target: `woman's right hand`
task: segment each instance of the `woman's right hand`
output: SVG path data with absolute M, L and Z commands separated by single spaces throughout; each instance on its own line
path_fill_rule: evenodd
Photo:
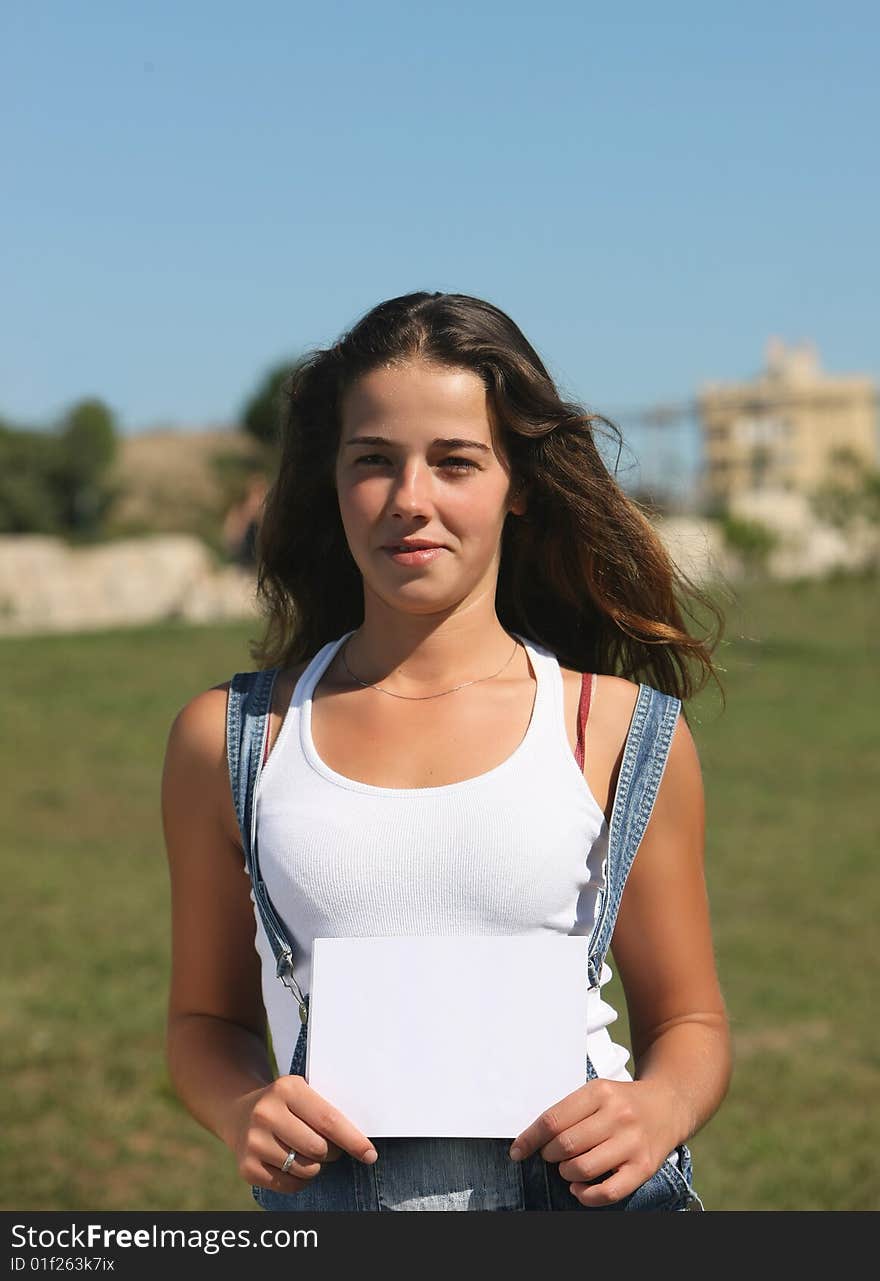
M 324 1164 L 338 1159 L 345 1152 L 366 1163 L 374 1162 L 377 1154 L 369 1138 L 322 1096 L 312 1089 L 301 1075 L 282 1075 L 267 1086 L 242 1096 L 237 1102 L 230 1145 L 237 1156 L 239 1175 L 249 1183 L 283 1193 L 298 1193 L 320 1174 Z M 292 1149 L 297 1155 L 286 1174 L 280 1168 Z

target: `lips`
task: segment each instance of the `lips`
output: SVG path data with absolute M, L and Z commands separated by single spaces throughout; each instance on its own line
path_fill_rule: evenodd
M 387 556 L 395 563 L 402 566 L 416 567 L 429 564 L 439 558 L 441 551 L 446 549 L 436 544 L 415 546 L 403 544 L 403 550 L 399 550 L 392 546 L 383 548 Z
M 442 547 L 442 545 L 420 540 L 410 542 L 408 541 L 384 545 L 383 549 L 387 551 L 397 551 L 408 552 Z

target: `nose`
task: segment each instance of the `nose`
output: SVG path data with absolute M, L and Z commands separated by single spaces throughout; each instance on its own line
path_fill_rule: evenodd
M 410 519 L 414 516 L 430 514 L 432 503 L 431 491 L 432 483 L 430 468 L 426 463 L 415 460 L 401 465 L 391 483 L 388 501 L 388 509 L 391 514 L 399 514 Z

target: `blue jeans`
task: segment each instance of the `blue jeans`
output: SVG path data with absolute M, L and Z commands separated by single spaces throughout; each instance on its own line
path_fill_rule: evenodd
M 602 1207 L 587 1207 L 573 1197 L 556 1164 L 545 1162 L 538 1152 L 515 1164 L 507 1154 L 511 1140 L 492 1138 L 373 1138 L 380 1159 L 369 1167 L 346 1154 L 329 1164 L 299 1193 L 287 1194 L 256 1186 L 252 1194 L 262 1208 L 273 1211 L 449 1211 L 665 1210 L 678 1211 L 703 1208 L 690 1185 L 690 1158 L 686 1145 L 679 1147 L 679 1167 L 667 1160 L 651 1178 L 622 1200 Z

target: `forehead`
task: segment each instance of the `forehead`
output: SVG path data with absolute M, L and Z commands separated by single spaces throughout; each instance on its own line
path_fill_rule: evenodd
M 342 413 L 345 429 L 354 430 L 369 422 L 374 425 L 378 419 L 401 430 L 424 427 L 426 431 L 441 422 L 467 422 L 470 428 L 481 432 L 481 438 L 489 442 L 491 435 L 490 408 L 484 384 L 478 375 L 467 369 L 442 367 L 418 360 L 381 367 L 364 374 L 349 388 L 342 401 Z

